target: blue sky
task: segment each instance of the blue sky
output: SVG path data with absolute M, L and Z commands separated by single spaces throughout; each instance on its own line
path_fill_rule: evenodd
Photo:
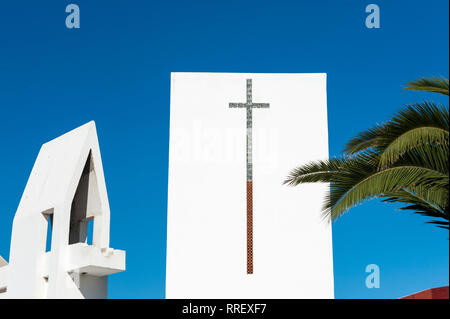
M 127 272 L 110 277 L 109 297 L 114 298 L 164 298 L 170 72 L 281 72 L 295 73 L 324 72 L 328 74 L 328 110 L 330 155 L 339 154 L 348 139 L 360 131 L 386 119 L 405 104 L 429 98 L 448 104 L 448 100 L 439 96 L 402 91 L 401 84 L 423 76 L 442 75 L 449 77 L 448 0 L 410 1 L 234 1 L 78 1 L 81 13 L 81 28 L 69 30 L 65 26 L 65 7 L 70 1 L 13 1 L 0 3 L 0 181 L 0 255 L 8 259 L 12 220 L 33 164 L 42 143 L 91 120 L 96 120 L 111 209 L 111 247 L 127 249 Z M 426 224 L 423 217 L 397 211 L 394 206 L 372 201 L 352 210 L 333 225 L 333 244 L 336 298 L 395 298 L 427 288 L 448 285 L 449 271 L 449 232 Z M 371 3 L 377 3 L 381 10 L 381 29 L 365 28 L 365 6 Z M 365 285 L 365 266 L 373 263 L 379 265 L 381 272 L 381 288 L 368 290 Z

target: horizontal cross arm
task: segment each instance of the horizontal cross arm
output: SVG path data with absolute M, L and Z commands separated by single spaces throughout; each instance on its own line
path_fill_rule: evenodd
M 255 108 L 269 108 L 269 103 L 252 103 L 252 107 Z
M 229 107 L 232 108 L 245 108 L 247 107 L 245 103 L 229 103 Z
M 269 108 L 269 103 L 229 103 L 229 107 L 232 108 L 246 108 L 250 106 L 252 108 Z

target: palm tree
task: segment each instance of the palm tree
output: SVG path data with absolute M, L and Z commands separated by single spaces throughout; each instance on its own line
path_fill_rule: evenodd
M 292 170 L 284 183 L 293 186 L 305 183 L 330 182 L 330 188 L 326 196 L 323 209 L 323 216 L 334 221 L 352 207 L 372 198 L 380 198 L 387 202 L 394 202 L 406 204 L 400 210 L 409 210 L 422 215 L 434 218 L 430 223 L 445 229 L 449 229 L 449 115 L 448 106 L 425 101 L 407 106 L 387 121 L 359 134 L 348 142 L 341 157 L 309 163 Z M 449 80 L 444 78 L 423 78 L 406 84 L 405 89 L 438 93 L 449 96 Z

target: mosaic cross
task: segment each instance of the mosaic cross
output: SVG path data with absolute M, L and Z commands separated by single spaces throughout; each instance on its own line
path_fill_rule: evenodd
M 247 79 L 247 103 L 229 103 L 229 108 L 246 108 L 247 118 L 247 144 L 246 148 L 247 162 L 246 194 L 247 202 L 247 274 L 253 274 L 253 181 L 252 148 L 252 108 L 269 108 L 269 103 L 253 103 L 252 98 L 252 79 Z

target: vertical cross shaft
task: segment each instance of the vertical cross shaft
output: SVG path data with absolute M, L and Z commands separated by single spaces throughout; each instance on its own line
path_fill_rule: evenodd
M 247 145 L 246 149 L 247 155 L 247 183 L 246 187 L 247 197 L 247 274 L 253 274 L 253 182 L 252 177 L 253 173 L 252 171 L 253 167 L 252 162 L 252 80 L 247 78 L 247 101 L 246 105 L 247 121 Z
M 246 153 L 247 175 L 246 181 L 247 215 L 247 274 L 253 274 L 253 175 L 252 168 L 253 170 L 252 151 L 252 108 L 269 108 L 269 103 L 253 103 L 252 98 L 252 79 L 247 79 L 247 90 L 246 103 L 230 103 L 229 108 L 246 108 L 247 120 L 247 138 Z

